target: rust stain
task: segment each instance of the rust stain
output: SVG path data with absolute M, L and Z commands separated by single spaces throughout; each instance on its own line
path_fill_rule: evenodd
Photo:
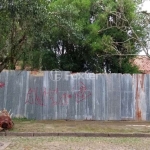
M 140 109 L 139 108 L 138 106 L 136 113 L 136 116 L 138 120 L 142 120 L 142 113 Z
M 136 100 L 136 119 L 138 120 L 142 120 L 142 113 L 139 107 L 139 102 L 140 96 L 139 91 L 140 93 L 139 88 L 139 79 L 140 81 L 139 75 L 137 75 L 137 79 L 136 92 L 136 98 L 135 96 Z M 141 81 L 140 82 L 141 84 Z
M 41 71 L 30 71 L 30 75 L 35 76 L 43 76 L 45 74 Z
M 145 74 L 142 74 L 140 80 L 141 87 L 144 91 L 144 82 Z

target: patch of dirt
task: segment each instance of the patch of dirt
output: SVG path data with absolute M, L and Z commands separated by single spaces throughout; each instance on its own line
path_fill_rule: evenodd
M 5 150 L 7 146 L 8 147 L 10 144 L 10 142 L 0 142 L 0 150 Z

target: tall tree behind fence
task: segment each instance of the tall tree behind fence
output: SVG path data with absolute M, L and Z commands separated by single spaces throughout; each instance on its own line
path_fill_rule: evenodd
M 47 71 L 38 73 L 27 71 L 3 71 L 0 75 L 0 109 L 6 108 L 8 110 L 12 109 L 13 117 L 26 117 L 30 119 L 73 119 L 80 120 L 78 119 L 87 120 L 150 120 L 150 75 L 146 74 L 136 74 L 132 75 L 128 74 L 104 74 L 82 73 L 77 73 L 73 74 L 67 71 Z

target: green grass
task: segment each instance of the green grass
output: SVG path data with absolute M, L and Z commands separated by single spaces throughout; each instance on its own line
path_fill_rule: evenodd
M 18 121 L 18 122 L 31 121 L 36 121 L 33 119 L 28 119 L 25 117 L 20 117 L 18 118 L 13 118 L 11 119 L 15 122 Z
M 131 149 L 142 150 L 140 149 L 147 150 L 148 150 L 150 146 L 150 143 L 148 138 L 107 138 L 101 137 L 103 138 L 93 137 L 0 137 L 0 141 L 3 142 L 10 142 L 10 144 L 5 150 L 30 150 L 35 150 L 39 149 L 50 150 L 48 149 L 57 150 L 59 149 L 64 150 L 72 150 L 81 149 L 90 150 L 94 149 L 97 150 L 101 149 L 106 150 L 118 149 L 122 149 L 126 150 Z
M 132 124 L 140 124 L 142 123 L 134 122 L 116 122 L 92 121 L 74 121 L 56 120 L 44 120 L 42 121 L 32 120 L 25 118 L 13 118 L 14 126 L 14 128 L 9 132 L 56 132 L 54 133 L 59 132 L 73 132 L 96 133 L 136 133 L 150 133 L 150 128 L 148 127 L 139 127 L 127 126 L 125 125 Z M 143 124 L 145 124 L 149 125 L 149 123 L 144 123 L 143 121 Z

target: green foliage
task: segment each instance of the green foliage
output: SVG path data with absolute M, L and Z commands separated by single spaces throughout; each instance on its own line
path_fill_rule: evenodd
M 25 117 L 15 117 L 11 119 L 15 122 L 19 122 L 30 121 L 34 121 L 34 119 L 28 119 Z
M 137 54 L 140 50 L 141 44 L 139 41 L 143 42 L 146 34 L 143 28 L 142 29 L 143 24 L 141 20 L 142 17 L 137 13 L 137 7 L 140 1 L 124 0 L 79 0 L 33 0 L 35 1 L 27 0 L 2 0 L 0 10 L 0 52 L 1 56 L 0 61 L 0 72 L 3 68 L 14 69 L 17 61 L 23 61 L 22 68 L 23 70 L 27 63 L 32 69 L 53 70 L 51 69 L 69 70 L 74 72 L 87 71 L 91 72 L 130 73 L 138 72 L 137 68 L 131 64 L 130 60 L 134 57 L 124 54 Z
M 0 30 L 0 40 L 0 50 L 1 58 L 0 71 L 5 68 L 11 69 L 15 69 L 15 65 L 16 63 L 20 58 L 22 54 L 26 53 L 29 48 L 30 50 L 33 45 L 34 41 L 36 40 L 39 33 L 39 29 L 42 31 L 44 27 L 43 23 L 45 20 L 45 15 L 47 11 L 45 11 L 45 5 L 44 1 L 38 0 L 33 1 L 27 0 L 28 1 L 20 0 L 2 0 L 0 4 Z
M 50 70 L 59 68 L 58 63 L 57 57 L 55 53 L 52 51 L 48 51 L 44 52 L 42 59 L 42 70 Z

